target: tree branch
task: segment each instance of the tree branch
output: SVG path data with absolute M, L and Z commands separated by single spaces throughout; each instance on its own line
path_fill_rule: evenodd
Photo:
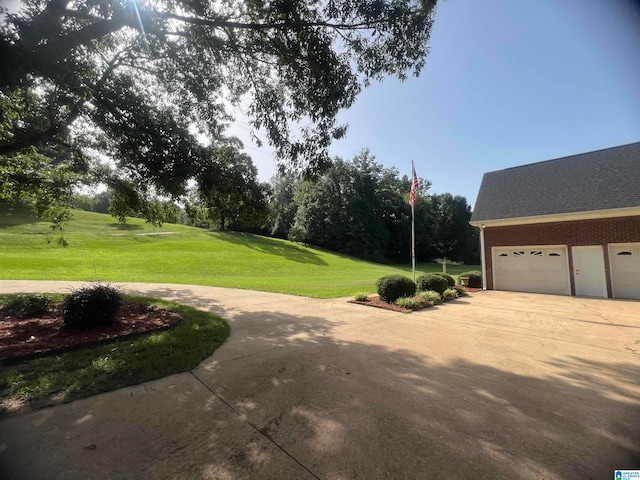
M 185 23 L 196 25 L 207 26 L 219 28 L 233 28 L 238 29 L 261 30 L 278 29 L 296 27 L 322 27 L 340 30 L 360 30 L 369 29 L 379 24 L 381 22 L 362 22 L 350 24 L 332 23 L 325 21 L 284 21 L 265 24 L 252 22 L 237 22 L 219 19 L 213 19 L 188 17 L 168 12 L 154 11 L 147 11 L 146 14 L 165 19 L 176 20 Z

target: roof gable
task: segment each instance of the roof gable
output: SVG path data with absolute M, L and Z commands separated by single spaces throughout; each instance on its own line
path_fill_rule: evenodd
M 636 143 L 497 171 L 485 173 L 482 181 L 472 217 L 471 222 L 564 214 L 635 207 L 640 207 L 640 142 Z

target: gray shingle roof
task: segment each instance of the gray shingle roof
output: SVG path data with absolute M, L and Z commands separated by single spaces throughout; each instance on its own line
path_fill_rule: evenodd
M 479 191 L 471 221 L 475 222 L 493 220 L 633 207 L 640 207 L 640 142 L 621 146 L 485 173 Z

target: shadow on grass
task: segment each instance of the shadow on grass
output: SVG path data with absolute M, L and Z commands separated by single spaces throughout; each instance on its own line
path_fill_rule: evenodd
M 257 235 L 233 232 L 208 232 L 209 236 L 221 241 L 243 246 L 262 253 L 279 256 L 291 261 L 320 265 L 326 265 L 326 262 L 315 253 L 305 248 L 292 243 L 286 243 L 282 240 L 268 238 Z
M 133 231 L 142 230 L 144 227 L 141 225 L 128 223 L 112 222 L 114 223 L 110 223 L 106 226 L 122 231 Z
M 35 217 L 29 205 L 21 202 L 14 203 L 4 202 L 0 202 L 0 228 L 15 227 L 13 226 L 33 224 L 42 221 Z

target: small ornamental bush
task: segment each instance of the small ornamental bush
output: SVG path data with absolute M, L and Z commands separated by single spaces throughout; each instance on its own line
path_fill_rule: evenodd
M 442 302 L 442 298 L 440 294 L 439 293 L 432 290 L 427 290 L 429 291 L 420 292 L 418 295 L 419 300 L 425 302 L 429 302 L 433 304 L 434 305 L 440 304 Z
M 460 277 L 469 277 L 469 282 L 467 286 L 473 288 L 482 288 L 482 275 L 480 271 L 470 271 L 466 272 L 459 274 Z
M 458 295 L 456 290 L 454 289 L 447 289 L 443 292 L 442 297 L 447 300 L 457 298 Z
M 414 309 L 418 307 L 418 302 L 412 297 L 399 297 L 395 302 L 395 304 L 403 308 L 408 309 Z
M 29 316 L 39 315 L 47 312 L 49 308 L 50 300 L 47 296 L 39 294 L 17 294 L 10 297 L 3 309 Z
M 64 311 L 63 316 L 66 328 L 90 328 L 111 323 L 113 322 L 122 302 L 122 293 L 116 288 L 107 284 L 96 283 L 76 290 L 66 297 L 64 304 Z
M 437 275 L 442 277 L 446 279 L 449 288 L 453 287 L 455 284 L 456 283 L 454 278 L 451 276 L 445 273 L 441 273 L 437 272 L 433 274 L 436 275 Z
M 367 301 L 368 299 L 368 294 L 364 292 L 359 292 L 354 295 L 354 300 L 357 301 Z
M 429 273 L 419 276 L 416 281 L 419 290 L 423 291 L 432 290 L 437 292 L 441 294 L 448 288 L 448 284 L 447 280 L 438 274 Z
M 381 300 L 391 304 L 401 297 L 412 297 L 416 291 L 416 284 L 409 278 L 399 275 L 390 275 L 379 278 L 376 283 L 377 292 Z
M 467 296 L 469 295 L 467 290 L 464 286 L 460 285 L 456 285 L 452 288 L 455 289 L 457 292 L 459 297 L 460 296 Z

